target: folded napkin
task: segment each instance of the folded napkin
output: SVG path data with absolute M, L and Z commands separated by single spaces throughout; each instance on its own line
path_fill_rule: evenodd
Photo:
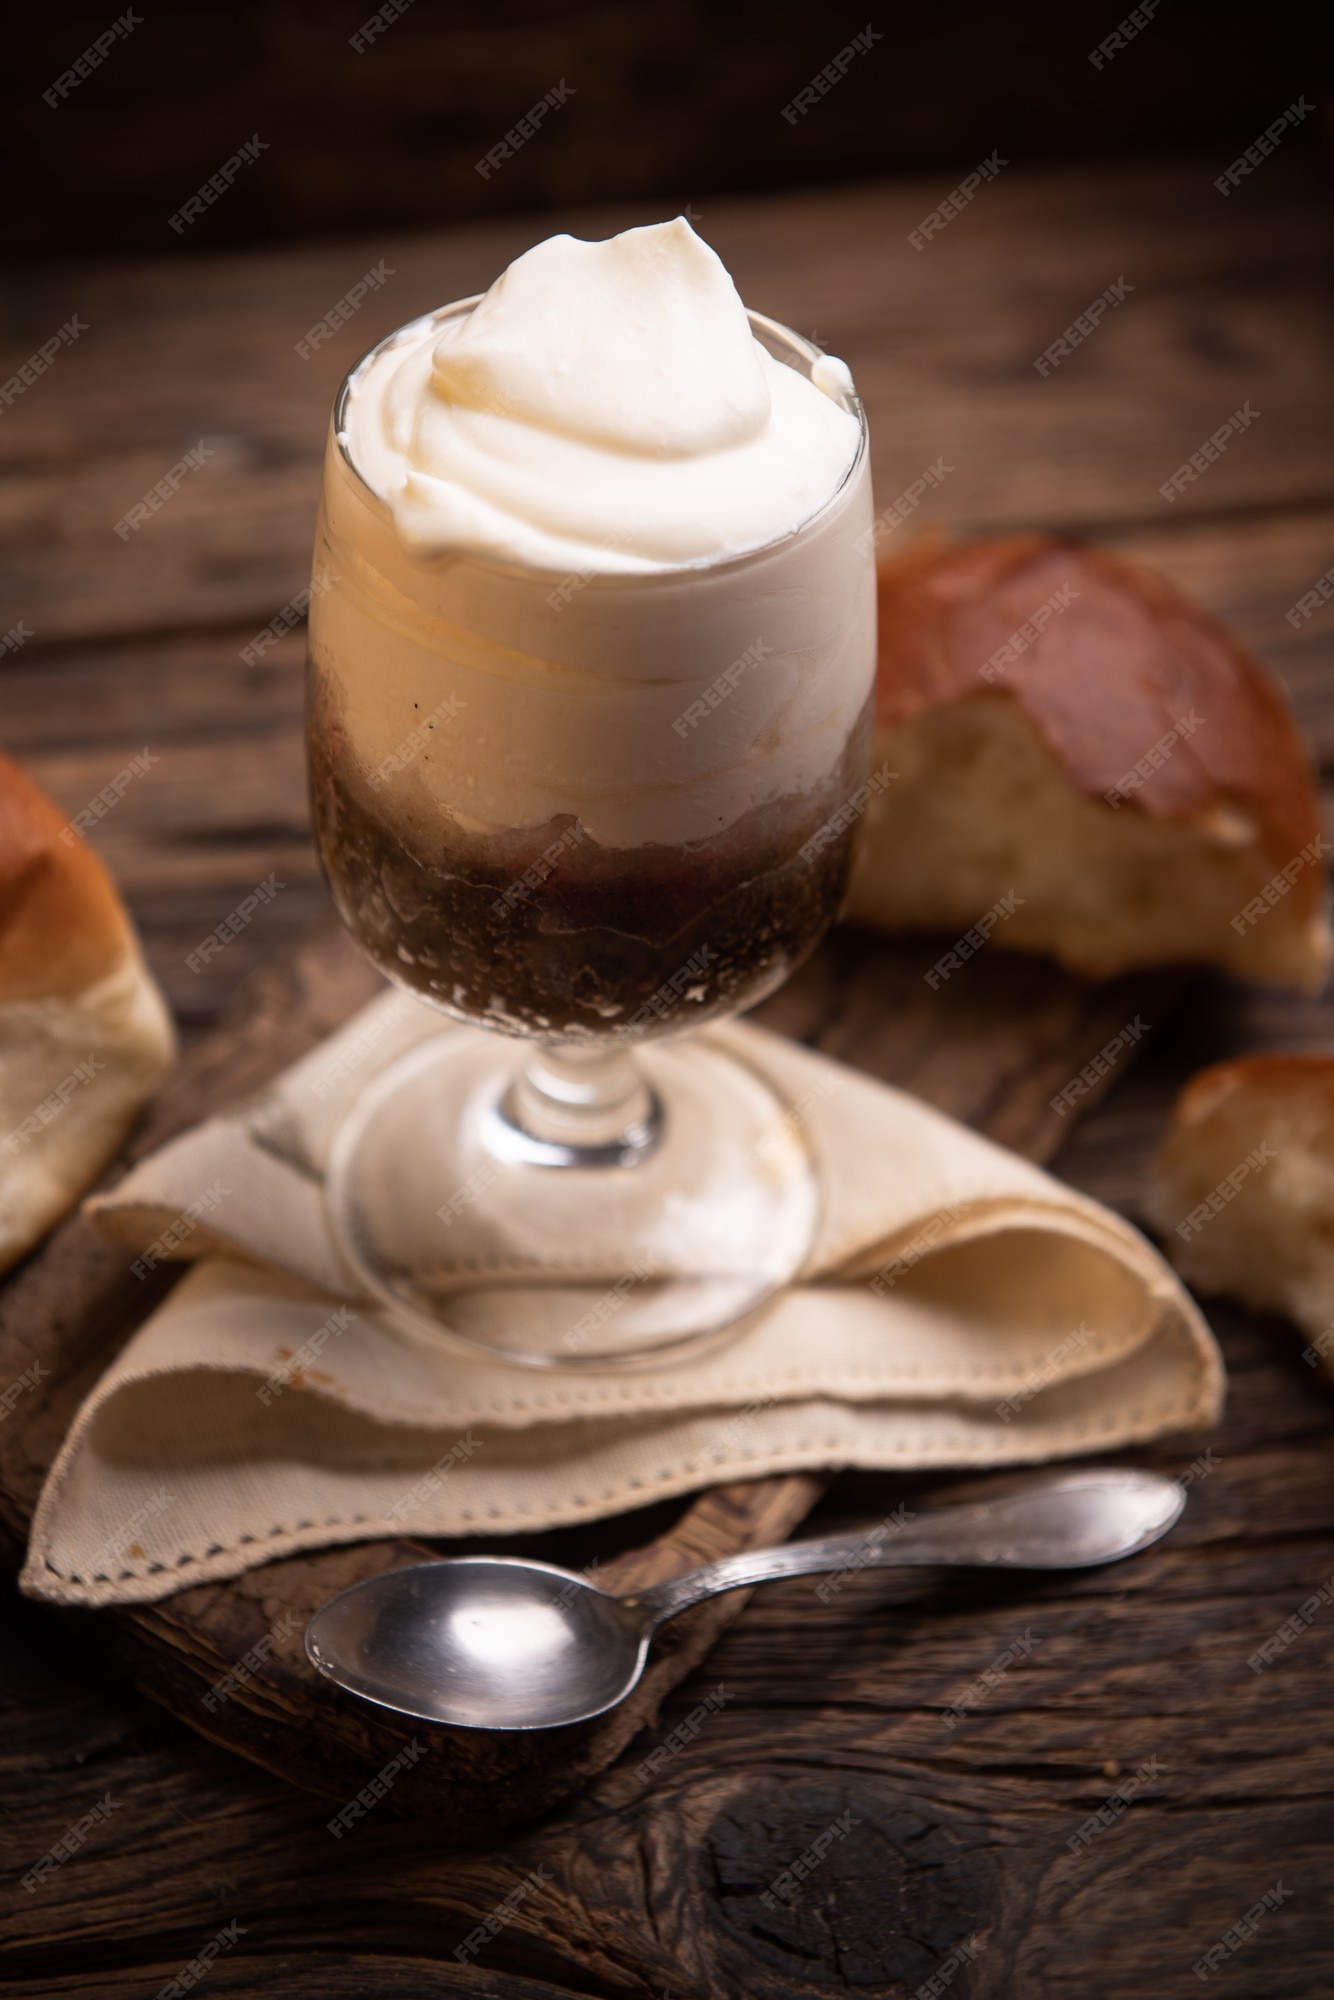
M 335 1128 L 361 1087 L 386 1064 L 440 1029 L 439 1017 L 397 991 L 383 996 L 234 1115 L 207 1120 L 140 1164 L 87 1212 L 147 1270 L 165 1257 L 199 1260 L 88 1395 L 50 1472 L 34 1520 L 23 1586 L 32 1595 L 83 1605 L 149 1600 L 310 1547 L 386 1535 L 499 1535 L 601 1516 L 717 1482 L 797 1469 L 979 1467 L 1099 1451 L 1214 1420 L 1221 1405 L 1224 1371 L 1210 1332 L 1172 1272 L 1134 1228 L 1039 1170 L 909 1096 L 747 1024 L 707 1032 L 766 1074 L 806 1129 L 825 1178 L 824 1216 L 807 1271 L 737 1338 L 687 1362 L 643 1370 L 535 1371 L 464 1354 L 360 1300 L 328 1227 L 321 1182 Z

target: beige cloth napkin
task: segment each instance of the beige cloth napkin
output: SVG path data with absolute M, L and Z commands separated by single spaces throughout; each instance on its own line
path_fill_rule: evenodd
M 803 1468 L 987 1466 L 1098 1451 L 1214 1420 L 1224 1392 L 1221 1360 L 1205 1323 L 1169 1268 L 1129 1224 L 917 1100 L 746 1024 L 709 1031 L 765 1073 L 804 1121 L 826 1179 L 824 1222 L 806 1274 L 732 1343 L 672 1368 L 551 1374 L 467 1357 L 359 1302 L 329 1232 L 320 1183 L 332 1136 L 354 1094 L 386 1063 L 440 1029 L 439 1018 L 396 991 L 375 1002 L 236 1115 L 211 1119 L 160 1150 L 87 1208 L 98 1227 L 139 1255 L 200 1260 L 133 1338 L 85 1401 L 51 1470 L 35 1516 L 22 1586 L 32 1595 L 85 1605 L 148 1600 L 306 1548 L 387 1534 L 499 1535 L 601 1516 L 719 1481 Z

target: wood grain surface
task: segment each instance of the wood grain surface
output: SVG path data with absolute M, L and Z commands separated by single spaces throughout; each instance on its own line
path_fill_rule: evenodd
M 458 1850 L 445 1830 L 378 1810 L 334 1842 L 324 1807 L 189 1732 L 112 1672 L 99 1624 L 12 1601 L 3 1658 L 3 1853 L 14 1882 L 102 1800 L 74 1854 L 34 1894 L 12 1888 L 0 1974 L 14 1993 L 107 1999 L 154 1994 L 233 1921 L 203 1988 L 219 1994 L 621 1996 L 681 2000 L 854 1994 L 908 2000 L 936 1977 L 958 1998 L 1195 1992 L 1194 1964 L 1222 1942 L 1207 1989 L 1247 2000 L 1325 1994 L 1334 1982 L 1334 1604 L 1334 1404 L 1290 1329 L 1217 1308 L 1232 1390 L 1220 1429 L 1134 1455 L 1193 1478 L 1186 1520 L 1166 1545 L 1126 1569 L 1037 1583 L 860 1576 L 825 1603 L 803 1582 L 759 1592 L 649 1729 L 542 1824 Z M 364 345 L 417 308 L 485 283 L 535 232 L 519 220 L 395 244 L 368 240 L 192 265 L 107 266 L 35 276 L 5 326 L 11 363 L 78 309 L 90 330 L 0 423 L 6 629 L 22 616 L 36 636 L 2 665 L 6 745 L 74 812 L 148 742 L 159 759 L 98 829 L 181 1018 L 202 1038 L 243 981 L 324 907 L 307 837 L 300 763 L 298 635 L 247 666 L 240 652 L 303 583 L 325 413 L 336 379 Z M 881 507 L 940 456 L 953 468 L 921 511 L 974 531 L 1023 523 L 1082 530 L 1154 562 L 1220 612 L 1283 674 L 1325 772 L 1334 764 L 1334 606 L 1293 627 L 1284 614 L 1334 562 L 1334 388 L 1320 262 L 1332 229 L 1322 190 L 1280 154 L 1226 204 L 1212 190 L 1213 160 L 1001 178 L 919 256 L 904 238 L 941 193 L 935 182 L 696 207 L 748 299 L 847 355 L 868 397 Z M 765 1013 L 770 1023 L 917 1087 L 1039 1156 L 1065 1135 L 1047 1110 L 1073 1026 L 1094 1034 L 1109 996 L 1081 994 L 1042 964 L 983 954 L 950 989 L 952 1053 L 942 1058 L 911 953 L 844 931 Z M 1208 978 L 1149 1005 L 1143 1057 L 1057 1157 L 1059 1172 L 1130 1213 L 1172 1089 L 1199 1061 L 1257 1046 L 1334 1046 L 1330 1001 L 1295 1001 Z M 292 344 L 380 256 L 396 274 L 357 319 L 306 363 Z M 184 954 L 271 869 L 288 886 L 199 978 Z M 1167 475 L 1248 398 L 1259 417 L 1174 507 L 1157 494 Z M 879 1517 L 909 1489 L 900 1481 L 842 1478 L 812 1517 L 822 1530 Z M 113 524 L 200 437 L 217 449 L 146 528 L 122 544 Z M 1136 289 L 1050 379 L 1032 359 L 1120 275 Z M 645 1775 L 643 1761 L 721 1682 L 728 1702 Z M 1007 1653 L 1012 1660 L 955 1728 L 944 1711 Z M 997 1003 L 1025 1056 L 995 1081 Z M 1301 1607 L 1289 1646 L 1259 1674 L 1246 1663 Z M 786 1897 L 769 1886 L 816 1844 L 824 1854 Z M 599 234 L 637 213 L 559 218 Z M 38 1474 L 11 1444 L 5 1484 Z M 490 1916 L 495 1932 L 463 1962 L 455 1954 Z M 629 1547 L 669 1524 L 624 1523 Z M 150 1642 L 126 1664 L 147 1680 Z
M 774 1025 L 894 1080 L 1036 1158 L 1048 1154 L 1062 1125 L 1049 1100 L 1143 1006 L 1159 1019 L 1181 982 L 1172 975 L 1091 987 L 1027 960 L 1006 960 L 991 981 L 961 981 L 936 999 L 922 980 L 936 949 L 934 942 L 897 943 L 847 934 L 816 956 L 763 1013 Z M 334 1690 L 305 1659 L 303 1629 L 317 1609 L 343 1587 L 430 1555 L 428 1546 L 397 1537 L 265 1564 L 242 1578 L 184 1589 L 160 1603 L 69 1617 L 129 1668 L 137 1684 L 206 1736 L 341 1806 L 413 1739 L 408 1726 Z M 0 1435 L 0 1531 L 17 1570 L 42 1480 L 89 1385 L 174 1280 L 167 1272 L 147 1296 L 120 1246 L 103 1241 L 76 1215 L 0 1291 L 0 1381 L 16 1380 L 38 1359 L 43 1377 L 18 1403 Z M 636 1693 L 608 1716 L 578 1728 L 516 1736 L 422 1729 L 429 1754 L 398 1779 L 382 1806 L 385 1816 L 447 1814 L 441 1845 L 458 1846 L 532 1820 L 585 1784 L 656 1718 L 660 1703 L 744 1607 L 740 1594 L 720 1597 L 667 1627 Z M 236 1107 L 382 985 L 337 921 L 328 920 L 248 982 L 226 1021 L 197 1043 L 163 1089 L 130 1150 L 137 1157 L 204 1117 Z M 817 1499 L 826 1481 L 802 1474 L 707 1489 L 688 1503 L 645 1511 L 657 1530 L 635 1539 L 633 1518 L 574 1536 L 525 1537 L 525 1544 L 559 1560 L 570 1542 L 591 1550 L 606 1588 L 637 1589 L 727 1554 L 781 1540 Z M 219 1702 L 215 1684 L 255 1649 L 255 1660 Z M 460 1554 L 487 1545 L 472 1539 L 442 1551 Z

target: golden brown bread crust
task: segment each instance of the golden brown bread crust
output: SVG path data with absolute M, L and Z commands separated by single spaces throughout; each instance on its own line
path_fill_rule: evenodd
M 879 728 L 892 729 L 932 707 L 974 697 L 1003 696 L 1019 705 L 1079 790 L 1103 798 L 1192 709 L 1199 724 L 1125 799 L 1126 807 L 1156 818 L 1192 820 L 1229 806 L 1253 819 L 1264 851 L 1281 868 L 1321 831 L 1310 758 L 1276 681 L 1224 628 L 1153 571 L 1100 550 L 1037 533 L 955 544 L 928 537 L 879 568 Z M 989 680 L 980 671 L 1047 600 L 1068 587 L 1074 598 L 1051 616 L 1039 636 Z M 1322 907 L 1322 870 L 1304 869 L 1291 887 L 1295 904 L 1313 915 Z
M 1291 1092 L 1302 1106 L 1329 1120 L 1334 1131 L 1334 1055 L 1306 1052 L 1277 1052 L 1251 1055 L 1214 1064 L 1195 1073 L 1181 1089 L 1174 1103 L 1168 1143 L 1188 1136 L 1193 1129 L 1208 1121 L 1238 1090 L 1282 1095 Z
M 110 972 L 132 942 L 128 922 L 109 875 L 95 854 L 81 838 L 61 839 L 67 823 L 57 807 L 12 760 L 0 754 L 0 1002 L 77 994 Z

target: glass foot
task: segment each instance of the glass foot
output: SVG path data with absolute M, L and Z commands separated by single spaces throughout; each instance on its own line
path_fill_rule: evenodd
M 521 1051 L 496 1037 L 462 1032 L 432 1040 L 389 1067 L 360 1098 L 337 1135 L 326 1194 L 341 1249 L 368 1292 L 421 1329 L 520 1365 L 563 1368 L 664 1363 L 733 1330 L 800 1272 L 814 1239 L 820 1206 L 816 1169 L 796 1115 L 757 1072 L 703 1036 L 635 1049 L 595 1046 Z

